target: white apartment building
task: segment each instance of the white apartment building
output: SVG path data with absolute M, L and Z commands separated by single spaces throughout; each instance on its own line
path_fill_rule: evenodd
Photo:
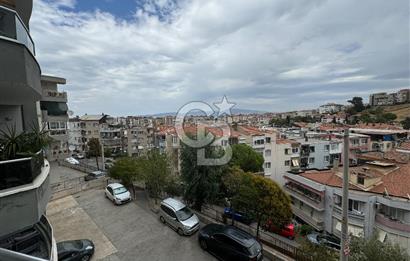
M 328 104 L 321 105 L 318 110 L 320 114 L 330 114 L 339 112 L 343 110 L 344 106 L 344 105 L 333 103 L 326 103 Z

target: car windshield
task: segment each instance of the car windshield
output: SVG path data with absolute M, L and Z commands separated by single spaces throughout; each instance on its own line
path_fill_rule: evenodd
M 176 212 L 176 217 L 177 215 L 178 220 L 183 221 L 188 219 L 193 216 L 193 214 L 191 210 L 187 207 L 185 207 Z
M 121 194 L 127 192 L 127 189 L 124 187 L 119 187 L 113 190 L 115 195 Z

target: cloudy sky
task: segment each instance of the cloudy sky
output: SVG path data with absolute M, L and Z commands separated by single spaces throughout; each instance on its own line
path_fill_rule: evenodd
M 114 115 L 135 115 L 175 111 L 189 101 L 218 102 L 224 94 L 240 108 L 270 111 L 282 111 L 312 108 L 327 102 L 345 102 L 348 98 L 357 95 L 367 98 L 370 92 L 391 91 L 410 87 L 409 0 L 293 0 L 83 0 L 35 0 L 30 29 L 36 45 L 37 58 L 41 64 L 43 73 L 64 77 L 69 83 L 63 88 L 69 92 L 69 107 L 75 114 L 92 113 L 104 113 Z

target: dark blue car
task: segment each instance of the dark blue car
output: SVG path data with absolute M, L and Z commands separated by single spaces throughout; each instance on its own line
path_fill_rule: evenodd
M 234 220 L 248 225 L 252 223 L 252 219 L 245 213 L 244 212 L 232 210 L 231 208 L 227 207 L 224 210 L 224 215 L 228 218 L 234 219 Z

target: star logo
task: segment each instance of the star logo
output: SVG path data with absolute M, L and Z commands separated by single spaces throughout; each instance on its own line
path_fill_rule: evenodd
M 235 106 L 237 104 L 235 103 L 230 103 L 225 95 L 220 103 L 214 103 L 214 104 L 218 109 L 218 117 L 224 114 L 228 115 L 229 117 L 231 114 L 231 108 Z

